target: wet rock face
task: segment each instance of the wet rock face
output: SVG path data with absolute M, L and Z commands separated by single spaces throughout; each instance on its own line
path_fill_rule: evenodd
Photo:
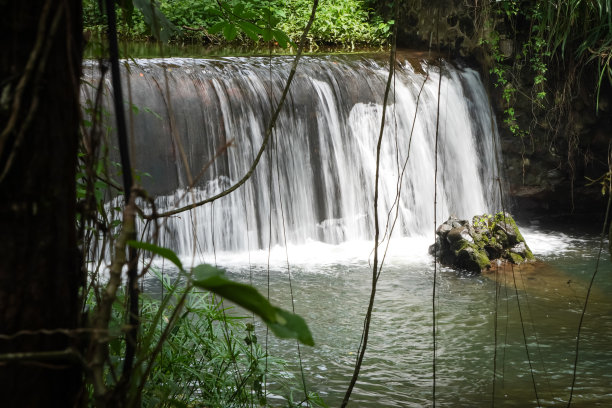
M 492 261 L 500 261 L 518 264 L 536 259 L 527 245 L 511 215 L 507 213 L 499 213 L 495 215 L 485 214 L 473 217 L 472 222 L 461 220 L 453 216 L 438 227 L 436 241 L 429 249 L 430 254 L 436 255 L 440 262 L 444 265 L 474 273 L 478 273 L 490 268 Z
M 436 38 L 440 45 L 441 49 L 450 50 L 454 55 L 468 56 L 478 44 L 477 38 L 473 20 L 473 10 L 465 5 L 463 0 L 430 0 L 426 2 L 410 0 L 408 1 L 400 2 L 398 21 L 398 30 L 399 42 L 411 48 L 419 45 L 425 49 L 432 49 L 432 39 Z M 379 8 L 384 8 L 384 2 L 378 0 Z

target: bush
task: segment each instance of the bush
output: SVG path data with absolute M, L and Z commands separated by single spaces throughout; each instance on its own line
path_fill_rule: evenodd
M 358 44 L 381 44 L 386 40 L 389 32 L 389 26 L 381 21 L 379 16 L 374 16 L 372 10 L 368 9 L 363 1 L 355 0 L 322 0 L 319 4 L 315 20 L 309 34 L 310 40 L 317 43 L 351 45 Z M 307 23 L 311 10 L 312 2 L 308 0 L 289 0 L 286 6 L 287 16 L 280 24 L 280 28 L 286 31 L 293 40 L 297 41 Z
M 253 35 L 240 28 L 245 19 L 230 12 L 238 5 L 252 16 L 249 21 L 261 27 L 265 25 L 284 31 L 294 42 L 298 41 L 310 17 L 312 2 L 308 0 L 274 0 L 266 1 L 256 0 L 226 1 L 221 3 L 230 7 L 221 10 L 218 2 L 211 0 L 160 0 L 159 5 L 161 11 L 171 23 L 180 28 L 187 27 L 173 36 L 173 40 L 195 40 L 205 42 L 216 42 L 225 41 L 216 35 L 214 27 L 222 21 L 229 21 L 239 29 L 235 41 L 232 37 L 229 42 L 253 43 Z M 370 45 L 378 45 L 384 43 L 390 34 L 390 25 L 385 22 L 362 0 L 322 0 L 319 4 L 315 21 L 310 31 L 309 40 L 314 43 L 324 44 L 353 45 L 357 44 Z M 135 9 L 129 25 L 125 21 L 119 28 L 120 35 L 124 38 L 135 40 L 151 37 L 151 31 L 145 22 L 141 12 Z M 105 18 L 99 9 L 97 0 L 83 0 L 85 28 L 94 34 L 103 34 Z M 120 19 L 123 14 L 120 9 L 118 12 Z

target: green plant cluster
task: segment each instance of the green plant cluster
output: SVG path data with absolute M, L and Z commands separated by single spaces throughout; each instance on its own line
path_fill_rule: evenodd
M 385 22 L 362 0 L 322 0 L 319 4 L 316 17 L 309 34 L 311 42 L 317 43 L 350 45 L 361 44 L 377 45 L 385 42 L 391 34 L 391 22 Z M 290 0 L 286 2 L 277 1 L 278 7 L 285 7 L 287 18 L 283 19 L 279 26 L 296 42 L 307 22 L 312 5 L 311 0 Z
M 608 0 L 583 1 L 579 0 L 555 1 L 532 0 L 528 1 L 508 0 L 501 0 L 490 4 L 492 8 L 487 19 L 487 34 L 480 41 L 488 46 L 491 57 L 490 73 L 494 76 L 495 85 L 502 89 L 502 98 L 505 104 L 504 121 L 513 134 L 523 137 L 527 132 L 519 126 L 514 106 L 516 93 L 520 92 L 530 98 L 534 107 L 542 109 L 553 107 L 570 99 L 556 94 L 554 98 L 549 97 L 550 90 L 546 86 L 552 68 L 580 73 L 587 65 L 595 66 L 598 104 L 599 94 L 605 77 L 612 85 L 612 2 Z M 513 41 L 514 54 L 510 56 L 503 54 L 500 43 L 507 38 Z M 532 81 L 531 91 L 520 90 L 521 78 L 530 77 Z
M 298 41 L 311 13 L 312 2 L 308 0 L 222 0 L 161 0 L 154 3 L 162 16 L 173 26 L 167 26 L 161 22 L 160 27 L 165 30 L 166 37 L 161 36 L 163 40 L 186 41 L 212 43 L 257 44 L 263 42 L 272 41 L 282 47 Z M 315 21 L 309 35 L 310 43 L 321 44 L 335 44 L 347 46 L 383 44 L 390 35 L 392 22 L 386 22 L 376 13 L 367 0 L 322 0 L 319 4 Z M 152 37 L 156 37 L 154 27 L 139 8 L 129 9 L 118 7 L 118 16 L 123 23 L 119 28 L 120 36 L 132 40 L 142 40 Z M 103 35 L 105 31 L 105 19 L 97 0 L 83 0 L 85 30 L 97 36 Z
M 166 303 L 149 296 L 144 296 L 141 316 L 144 332 L 153 331 L 149 343 L 143 346 L 161 347 L 142 394 L 144 406 L 208 406 L 213 407 L 266 405 L 266 398 L 263 387 L 267 376 L 284 371 L 284 363 L 266 354 L 258 342 L 253 323 L 244 323 L 245 319 L 231 316 L 219 300 L 207 292 L 195 291 L 188 293 L 182 312 L 164 342 L 160 341 L 178 300 L 182 294 L 167 277 L 160 278 L 165 293 L 169 293 L 173 301 Z M 123 354 L 116 349 L 118 359 Z

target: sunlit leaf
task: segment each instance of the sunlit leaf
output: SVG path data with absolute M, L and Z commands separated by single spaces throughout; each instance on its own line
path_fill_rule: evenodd
M 131 240 L 126 243 L 131 247 L 148 251 L 161 257 L 168 260 L 174 264 L 181 270 L 183 270 L 182 264 L 175 252 L 167 248 L 161 247 L 150 243 Z
M 261 317 L 262 319 L 279 338 L 295 338 L 307 345 L 314 345 L 311 333 L 304 320 L 299 316 L 274 306 L 252 286 L 232 281 L 226 278 L 224 271 L 210 265 L 203 264 L 194 268 L 194 285 L 200 288 L 208 290 L 229 300 L 249 311 L 254 313 Z
M 282 31 L 277 29 L 273 29 L 272 32 L 274 36 L 280 47 L 285 48 L 286 48 L 289 43 L 291 43 L 291 41 L 287 34 Z

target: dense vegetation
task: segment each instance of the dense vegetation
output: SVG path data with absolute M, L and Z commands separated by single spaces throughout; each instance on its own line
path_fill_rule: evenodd
M 137 243 L 126 222 L 135 218 L 134 202 L 126 201 L 133 214 L 119 217 L 121 210 L 104 206 L 107 190 L 118 196 L 123 188 L 109 176 L 106 140 L 109 131 L 100 127 L 100 100 L 91 100 L 85 110 L 89 117 L 79 125 L 80 22 L 91 35 L 104 35 L 108 24 L 97 0 L 83 0 L 83 20 L 73 0 L 54 10 L 48 2 L 9 2 L 11 9 L 2 15 L 8 51 L 3 54 L 2 152 L 2 211 L 8 227 L 3 228 L 2 303 L 3 319 L 1 351 L 5 361 L 22 363 L 26 360 L 45 364 L 2 365 L 1 378 L 8 388 L 17 383 L 20 402 L 27 405 L 27 392 L 33 389 L 51 402 L 65 394 L 63 407 L 79 403 L 103 406 L 139 405 L 208 406 L 232 406 L 265 404 L 265 377 L 272 374 L 275 367 L 258 345 L 252 323 L 242 324 L 225 313 L 224 306 L 210 293 L 229 289 L 260 301 L 246 286 L 237 286 L 215 269 L 200 277 L 184 270 L 175 255 L 150 243 Z M 580 75 L 589 75 L 597 90 L 591 102 L 602 112 L 601 96 L 611 80 L 612 39 L 611 0 L 549 2 L 504 0 L 476 9 L 473 31 L 490 58 L 490 68 L 505 103 L 505 122 L 512 132 L 524 138 L 533 134 L 529 115 L 523 123 L 515 109 L 522 94 L 536 111 L 554 111 L 556 120 L 572 120 L 571 108 L 581 87 Z M 219 2 L 208 0 L 161 0 L 158 9 L 118 7 L 120 15 L 119 34 L 128 39 L 148 39 L 152 37 L 179 42 L 256 44 L 274 40 L 280 47 L 298 39 L 308 19 L 311 4 L 308 0 Z M 375 12 L 383 2 L 323 0 L 308 39 L 315 44 L 382 44 L 389 38 L 391 18 L 384 20 Z M 142 309 L 133 317 L 130 295 L 121 278 L 129 253 L 137 249 L 146 261 L 155 255 L 175 264 L 182 279 L 171 284 L 161 276 L 163 290 L 158 297 L 135 297 Z M 288 315 L 261 301 L 255 309 L 278 335 Z M 569 130 L 564 138 L 571 149 L 583 135 Z M 540 123 L 535 125 L 558 131 L 566 125 L 560 122 Z M 287 335 L 312 344 L 301 332 Z M 16 401 L 8 394 L 1 397 L 10 407 Z M 134 194 L 145 202 L 149 197 L 137 190 Z M 109 268 L 104 257 L 108 254 L 113 258 Z M 138 257 L 129 256 L 131 265 L 137 264 Z M 507 39 L 511 41 L 511 50 L 506 52 Z M 304 395 L 313 404 L 317 399 Z
M 606 0 L 588 2 L 578 1 L 547 2 L 541 1 L 521 2 L 506 0 L 495 3 L 494 9 L 485 11 L 482 43 L 486 45 L 492 58 L 491 71 L 497 83 L 503 90 L 503 99 L 508 104 L 505 121 L 514 134 L 524 135 L 525 130 L 519 128 L 511 104 L 518 91 L 527 94 L 536 108 L 558 107 L 571 101 L 571 94 L 576 92 L 575 86 L 580 84 L 582 74 L 593 75 L 585 82 L 596 86 L 595 102 L 597 107 L 602 86 L 612 82 L 612 5 Z M 532 89 L 523 88 L 530 83 Z M 546 86 L 552 78 L 552 86 Z
M 612 98 L 612 3 L 608 0 L 588 1 L 532 1 L 522 2 L 507 0 L 497 2 L 482 10 L 481 24 L 474 31 L 485 54 L 484 63 L 491 76 L 501 107 L 500 115 L 507 131 L 521 140 L 519 151 L 508 144 L 505 154 L 508 159 L 515 153 L 517 159 L 516 168 L 523 169 L 514 184 L 545 186 L 550 201 L 565 203 L 559 206 L 573 212 L 576 208 L 584 212 L 602 212 L 603 204 L 601 198 L 609 189 L 610 173 L 608 151 L 609 133 L 612 129 L 610 106 Z M 558 191 L 567 191 L 568 195 L 561 195 Z
M 256 45 L 273 38 L 279 45 L 284 46 L 290 41 L 297 42 L 309 18 L 312 2 L 307 0 L 273 0 L 267 1 L 255 0 L 218 2 L 214 0 L 161 0 L 158 8 L 172 26 L 161 37 L 180 43 L 188 42 L 207 44 L 239 44 Z M 363 45 L 379 45 L 385 43 L 390 33 L 390 25 L 379 17 L 368 0 L 325 0 L 320 2 L 316 19 L 310 31 L 309 39 L 312 44 L 330 44 L 346 46 Z M 139 9 L 130 10 L 120 9 L 124 15 L 131 14 L 119 28 L 120 35 L 131 40 L 148 40 L 156 35 Z M 84 21 L 85 29 L 93 34 L 99 35 L 105 32 L 105 18 L 96 0 L 84 0 Z M 266 36 L 265 29 L 270 29 L 270 34 Z

